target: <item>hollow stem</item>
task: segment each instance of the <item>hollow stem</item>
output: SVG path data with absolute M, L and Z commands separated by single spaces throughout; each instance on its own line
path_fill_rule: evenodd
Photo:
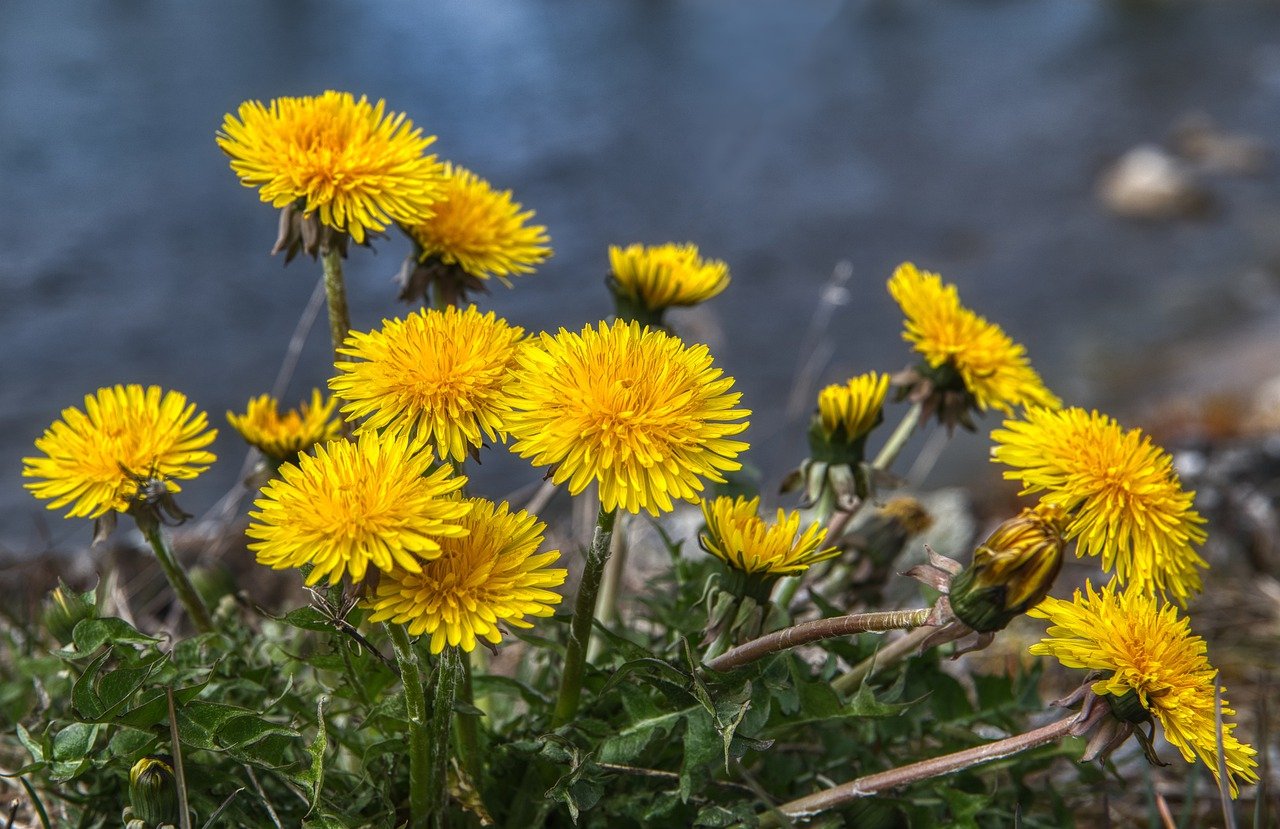
M 430 756 L 430 770 L 428 775 L 427 788 L 429 825 L 434 828 L 444 826 L 444 812 L 448 801 L 447 774 L 451 750 L 450 742 L 454 703 L 462 670 L 461 652 L 458 647 L 446 646 L 438 657 L 429 732 Z
M 479 789 L 481 772 L 478 724 L 478 714 L 459 712 L 455 722 L 455 729 L 458 745 L 459 758 L 463 769 L 476 789 Z M 471 657 L 471 653 L 461 653 L 459 657 L 461 670 L 458 688 L 458 698 L 468 706 L 476 707 L 473 688 Z
M 335 362 L 340 358 L 337 351 L 343 344 L 350 329 L 350 321 L 343 274 L 342 256 L 337 244 L 331 244 L 322 251 L 321 255 L 325 290 L 327 299 L 331 335 Z
M 919 627 L 927 621 L 931 610 L 925 608 L 913 610 L 864 613 L 816 620 L 795 625 L 750 641 L 706 662 L 706 668 L 717 671 L 727 671 L 748 664 L 773 653 L 817 641 L 864 632 L 881 632 L 898 629 Z
M 920 419 L 923 409 L 923 404 L 917 402 L 912 405 L 871 464 L 873 469 L 882 471 L 888 469 L 903 449 Z
M 601 505 L 578 592 L 570 628 L 560 689 L 551 724 L 554 729 L 571 721 L 578 709 L 585 669 L 586 648 L 591 634 L 598 594 L 605 566 L 608 559 L 617 510 L 607 510 Z
M 934 631 L 929 628 L 918 628 L 889 643 L 872 656 L 865 659 L 849 671 L 833 680 L 832 687 L 842 693 L 849 693 L 855 690 L 871 672 L 875 668 L 881 668 L 894 664 L 918 648 L 923 641 Z
M 157 560 L 170 584 L 197 629 L 201 633 L 213 632 L 214 627 L 209 610 L 181 567 L 174 553 L 167 534 L 158 520 L 139 520 L 137 524 L 155 553 Z
M 427 826 L 430 800 L 430 748 L 425 693 L 418 658 L 402 625 L 387 623 L 386 628 L 389 633 L 400 671 L 409 727 L 410 829 L 423 829 Z
M 615 525 L 615 529 L 611 539 L 609 560 L 605 568 L 599 594 L 597 618 L 602 626 L 612 625 L 619 618 L 619 593 L 627 560 L 628 548 L 625 536 L 626 518 L 622 517 Z M 588 662 L 594 660 L 603 646 L 603 638 L 593 633 L 588 647 L 587 656 Z

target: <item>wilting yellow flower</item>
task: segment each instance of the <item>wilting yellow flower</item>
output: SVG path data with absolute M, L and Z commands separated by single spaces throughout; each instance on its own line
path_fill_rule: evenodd
M 554 465 L 552 479 L 577 495 L 592 481 L 598 481 L 603 508 L 635 513 L 643 509 L 654 515 L 673 509 L 673 498 L 693 502 L 703 487 L 702 478 L 722 483 L 722 472 L 741 468 L 735 458 L 748 444 L 728 438 L 746 430 L 749 411 L 736 408 L 741 393 L 730 391 L 734 382 L 715 367 L 706 345 L 686 346 L 673 336 L 619 320 L 575 333 L 562 329 L 556 336 L 545 334 L 519 351 L 509 390 L 511 408 L 505 423 L 514 440 L 513 451 L 537 465 Z
M 406 231 L 422 250 L 419 258 L 424 261 L 434 255 L 446 264 L 457 264 L 470 275 L 482 279 L 494 277 L 509 285 L 507 277 L 529 273 L 552 253 L 545 227 L 528 223 L 534 218 L 534 210 L 524 211 L 509 190 L 495 191 L 489 183 L 468 170 L 445 162 L 442 194 L 432 206 L 433 215 L 405 225 Z
M 822 389 L 818 396 L 818 416 L 825 438 L 832 439 L 839 432 L 845 440 L 852 441 L 865 436 L 880 422 L 882 407 L 888 390 L 889 376 L 871 372 L 851 378 L 846 384 L 833 384 Z
M 506 502 L 498 505 L 484 499 L 474 499 L 472 509 L 461 522 L 469 535 L 443 541 L 441 553 L 415 573 L 397 569 L 381 577 L 376 594 L 367 604 L 373 611 L 371 622 L 388 621 L 406 625 L 410 635 L 431 635 L 431 652 L 438 653 L 447 645 L 473 651 L 479 638 L 497 645 L 501 640 L 500 626 L 531 628 L 525 617 L 549 617 L 562 597 L 548 588 L 560 587 L 567 577 L 566 569 L 549 567 L 561 555 L 555 551 L 538 554 L 546 524 L 524 511 L 512 514 Z
M 246 441 L 269 457 L 279 460 L 289 460 L 314 445 L 338 436 L 342 423 L 334 417 L 337 402 L 334 398 L 325 399 L 317 388 L 312 391 L 310 402 L 280 414 L 277 401 L 270 394 L 264 394 L 250 400 L 244 415 L 227 411 L 227 419 Z
M 36 497 L 50 501 L 49 510 L 71 505 L 66 517 L 98 518 L 110 511 L 126 512 L 140 496 L 140 479 L 161 481 L 169 494 L 181 491 L 177 481 L 195 478 L 214 462 L 215 456 L 203 448 L 212 443 L 218 432 L 208 428 L 207 416 L 178 391 L 163 392 L 159 386 L 117 385 L 84 397 L 84 411 L 69 406 L 34 444 L 45 456 L 24 458 L 23 477 L 44 479 L 24 484 Z
M 1197 755 L 1217 776 L 1215 712 L 1215 690 L 1217 671 L 1208 663 L 1205 640 L 1191 634 L 1188 618 L 1178 618 L 1177 609 L 1135 589 L 1119 591 L 1113 582 L 1097 592 L 1087 583 L 1085 596 L 1077 589 L 1072 602 L 1048 598 L 1028 615 L 1050 621 L 1046 638 L 1029 649 L 1032 654 L 1053 656 L 1067 667 L 1106 672 L 1092 687 L 1094 693 L 1118 698 L 1135 693 L 1143 708 L 1161 723 L 1166 739 L 1191 763 Z M 1222 722 L 1224 752 L 1233 798 L 1238 792 L 1238 782 L 1257 782 L 1255 750 L 1234 737 L 1235 723 Z M 1222 699 L 1222 717 L 1235 715 Z
M 332 585 L 349 573 L 353 580 L 362 581 L 370 564 L 383 572 L 396 568 L 420 573 L 423 560 L 440 556 L 442 540 L 466 535 L 461 520 L 470 509 L 470 504 L 449 496 L 464 485 L 466 478 L 454 476 L 447 464 L 432 472 L 433 454 L 428 446 L 416 452 L 407 438 L 366 433 L 356 442 L 337 440 L 316 447 L 313 454 L 302 455 L 296 464 L 286 462 L 256 502 L 247 534 L 259 562 L 274 569 L 312 567 L 305 583 L 314 584 L 327 576 Z
M 730 280 L 728 265 L 721 260 L 701 259 L 696 244 L 668 244 L 653 246 L 631 245 L 627 247 L 610 246 L 611 286 L 615 292 L 646 309 L 654 311 L 673 306 L 689 306 L 703 302 L 717 295 L 726 288 Z
M 1075 408 L 1062 410 L 1028 409 L 1024 420 L 1010 420 L 993 432 L 993 459 L 1010 467 L 1003 477 L 1022 481 L 1025 493 L 1043 492 L 1042 501 L 1058 505 L 1070 514 L 1067 538 L 1078 538 L 1077 555 L 1101 555 L 1104 570 L 1113 570 L 1122 582 L 1135 584 L 1141 591 L 1169 593 L 1181 604 L 1202 586 L 1198 569 L 1208 566 L 1194 548 L 1205 540 L 1204 520 L 1192 507 L 1195 494 L 1183 490 L 1169 454 L 1152 443 L 1140 429 L 1124 430 L 1114 419 L 1102 414 Z
M 1023 347 L 1007 336 L 1001 328 L 962 306 L 955 286 L 943 283 L 937 274 L 919 271 L 909 262 L 898 267 L 888 284 L 889 291 L 907 317 L 903 337 L 922 355 L 931 369 L 950 368 L 957 373 L 979 410 L 997 409 L 1011 415 L 1013 407 L 1033 405 L 1055 407 L 1061 403 L 1046 387 L 1030 365 Z
M 504 419 L 509 409 L 506 392 L 507 374 L 514 365 L 523 330 L 490 313 L 482 314 L 472 305 L 461 311 L 451 305 L 442 311 L 424 309 L 403 319 L 385 320 L 382 329 L 366 333 L 352 331 L 339 353 L 357 360 L 337 362 L 338 375 L 329 380 L 330 389 L 347 402 L 341 409 L 350 418 L 365 418 L 361 431 L 377 430 L 392 435 L 411 435 L 415 440 L 433 442 L 440 456 L 462 461 L 469 450 L 487 440 L 505 439 Z
M 371 104 L 364 95 L 357 101 L 350 93 L 328 91 L 318 96 L 276 98 L 267 107 L 257 101 L 244 101 L 235 115 L 227 114 L 216 139 L 219 146 L 231 159 L 231 166 L 245 186 L 260 188 L 260 199 L 280 209 L 302 199 L 304 216 L 318 212 L 321 224 L 349 234 L 358 243 L 363 243 L 367 232 L 380 232 L 392 223 L 414 224 L 427 215 L 440 192 L 441 165 L 424 151 L 436 138 L 422 134 L 403 113 L 387 113 L 384 100 Z
M 827 530 L 818 524 L 813 524 L 801 531 L 801 514 L 797 511 L 788 513 L 778 509 L 775 523 L 768 524 L 758 514 L 760 498 L 722 497 L 701 503 L 707 530 L 698 537 L 702 548 L 736 570 L 749 575 L 760 574 L 777 577 L 802 573 L 811 565 L 837 556 L 840 551 L 837 547 L 821 548 Z

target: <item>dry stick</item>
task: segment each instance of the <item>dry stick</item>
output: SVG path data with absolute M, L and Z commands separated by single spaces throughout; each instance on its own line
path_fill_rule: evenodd
M 191 823 L 184 768 L 176 716 L 174 697 L 172 686 L 165 686 L 170 732 L 173 751 L 173 766 L 178 799 L 179 817 L 179 822 L 181 829 L 191 829 Z
M 776 652 L 821 640 L 865 632 L 880 632 L 922 626 L 928 619 L 931 609 L 922 609 L 866 613 L 814 620 L 792 626 L 745 643 L 707 662 L 706 667 L 712 670 L 723 672 L 748 664 Z

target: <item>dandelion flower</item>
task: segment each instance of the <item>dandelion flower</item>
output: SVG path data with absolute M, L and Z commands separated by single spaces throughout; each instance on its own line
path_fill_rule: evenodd
M 1217 671 L 1208 663 L 1205 640 L 1191 634 L 1188 618 L 1179 618 L 1176 608 L 1138 590 L 1118 591 L 1113 582 L 1097 592 L 1087 583 L 1085 596 L 1077 589 L 1072 602 L 1048 598 L 1028 615 L 1049 620 L 1047 636 L 1029 649 L 1032 654 L 1053 656 L 1065 666 L 1105 673 L 1091 686 L 1094 693 L 1120 699 L 1134 694 L 1143 709 L 1160 723 L 1166 738 L 1189 763 L 1197 757 L 1218 776 L 1215 717 L 1215 690 Z M 1257 782 L 1255 750 L 1234 737 L 1235 723 L 1222 722 L 1222 739 L 1232 798 L 1238 794 L 1238 783 Z M 1222 699 L 1222 717 L 1235 715 Z
M 338 440 L 317 446 L 312 454 L 301 455 L 297 463 L 283 464 L 279 476 L 263 489 L 247 532 L 259 563 L 277 569 L 312 567 L 305 582 L 312 585 L 326 577 L 334 585 L 348 573 L 354 581 L 363 580 L 370 565 L 385 572 L 395 568 L 420 573 L 424 560 L 439 557 L 443 540 L 466 535 L 461 520 L 470 509 L 470 504 L 448 496 L 461 488 L 467 479 L 453 476 L 448 465 L 432 471 L 433 454 L 428 446 L 417 452 L 406 438 L 365 434 L 356 442 Z
M 690 243 L 647 246 L 636 244 L 627 247 L 609 246 L 611 272 L 609 284 L 619 302 L 620 309 L 628 308 L 651 313 L 673 306 L 689 306 L 701 303 L 717 295 L 726 288 L 730 280 L 728 265 L 722 261 L 700 258 L 697 246 Z
M 328 382 L 332 390 L 347 403 L 341 409 L 349 418 L 366 418 L 361 428 L 433 442 L 439 456 L 461 461 L 485 440 L 505 439 L 503 420 L 509 410 L 505 385 L 524 331 L 491 313 L 482 314 L 472 305 L 463 311 L 451 306 L 442 311 L 424 309 L 401 320 L 385 320 L 382 329 L 368 333 L 352 332 L 338 353 L 356 359 L 335 364 L 339 374 Z
M 227 114 L 217 138 L 218 145 L 231 159 L 231 166 L 246 187 L 259 187 L 261 200 L 281 209 L 301 201 L 303 216 L 318 214 L 321 225 L 349 234 L 356 243 L 363 244 L 367 233 L 382 231 L 391 223 L 414 224 L 428 214 L 441 191 L 441 165 L 424 151 L 436 138 L 422 134 L 403 113 L 388 113 L 383 100 L 371 104 L 364 95 L 357 101 L 350 93 L 328 91 L 318 96 L 276 98 L 268 106 L 256 101 L 243 102 L 235 115 Z
M 372 622 L 388 621 L 406 625 L 410 636 L 429 635 L 432 654 L 441 652 L 446 644 L 471 652 L 480 638 L 496 645 L 502 640 L 500 626 L 531 628 L 527 617 L 549 617 L 562 597 L 550 589 L 563 585 L 568 571 L 548 566 L 559 560 L 559 551 L 536 553 L 543 540 L 545 524 L 526 512 L 512 513 L 507 505 L 474 498 L 471 510 L 461 522 L 468 535 L 444 540 L 439 556 L 424 564 L 418 573 L 396 569 L 380 578 L 376 596 L 369 601 Z
M 195 478 L 214 462 L 215 456 L 204 449 L 215 440 L 217 431 L 208 428 L 207 416 L 178 391 L 163 391 L 159 386 L 117 385 L 84 397 L 84 410 L 68 407 L 34 444 L 45 456 L 24 459 L 23 477 L 42 479 L 24 484 L 36 497 L 50 501 L 49 510 L 71 505 L 66 517 L 98 518 L 111 511 L 127 512 L 140 496 L 139 478 L 158 480 L 169 494 L 181 491 L 177 481 Z
M 337 437 L 341 428 L 341 422 L 334 418 L 337 400 L 331 398 L 326 400 L 318 389 L 312 391 L 310 402 L 280 414 L 278 401 L 267 393 L 250 400 L 244 415 L 227 411 L 227 419 L 246 441 L 269 457 L 278 460 L 291 460 L 314 445 Z
M 813 564 L 835 557 L 840 552 L 837 547 L 821 548 L 827 530 L 816 523 L 801 531 L 801 516 L 798 511 L 786 512 L 779 508 L 774 524 L 766 523 L 759 515 L 760 498 L 722 497 L 702 502 L 702 511 L 708 529 L 698 537 L 702 548 L 736 570 L 749 575 L 761 574 L 773 577 L 796 575 L 805 571 Z
M 619 321 L 574 333 L 562 329 L 556 336 L 545 334 L 519 351 L 509 390 L 511 409 L 506 426 L 515 440 L 512 451 L 538 465 L 553 465 L 552 481 L 567 484 L 572 495 L 581 492 L 591 481 L 598 481 L 603 509 L 656 514 L 673 509 L 673 498 L 693 502 L 704 486 L 700 478 L 722 483 L 722 472 L 741 468 L 735 458 L 748 444 L 729 438 L 746 430 L 749 411 L 737 408 L 741 393 L 730 391 L 734 382 L 715 367 L 706 345 L 687 346 L 670 334 Z
M 854 441 L 870 432 L 882 420 L 882 407 L 888 390 L 889 376 L 871 372 L 850 379 L 846 384 L 835 384 L 825 387 L 818 395 L 818 417 L 824 437 L 830 440 L 840 435 L 847 441 Z
M 1009 467 L 1003 477 L 1022 481 L 1024 494 L 1043 492 L 1042 501 L 1055 504 L 1070 513 L 1067 539 L 1078 539 L 1077 555 L 1101 555 L 1104 571 L 1113 570 L 1123 583 L 1132 583 L 1145 592 L 1170 593 L 1180 605 L 1201 588 L 1200 568 L 1208 566 L 1194 548 L 1205 540 L 1204 520 L 1193 508 L 1194 493 L 1183 491 L 1170 456 L 1139 429 L 1125 430 L 1113 419 L 1103 414 L 1073 408 L 1064 410 L 1028 409 L 1024 420 L 1010 420 L 993 433 L 992 459 Z
M 924 358 L 933 376 L 931 380 L 941 390 L 947 390 L 956 375 L 978 410 L 997 409 L 1010 415 L 1014 406 L 1059 406 L 1060 402 L 1045 386 L 1028 361 L 1024 348 L 1006 335 L 1003 330 L 961 305 L 955 285 L 944 284 L 937 274 L 919 271 L 909 262 L 898 267 L 888 284 L 889 291 L 907 317 L 903 336 Z

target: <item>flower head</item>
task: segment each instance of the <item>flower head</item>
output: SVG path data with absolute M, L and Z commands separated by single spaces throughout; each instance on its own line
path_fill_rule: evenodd
M 881 420 L 882 408 L 888 390 L 889 376 L 871 372 L 851 378 L 846 384 L 833 384 L 822 389 L 818 396 L 818 420 L 823 436 L 829 440 L 843 438 L 845 442 L 855 441 L 869 433 Z
M 1188 619 L 1178 617 L 1176 608 L 1138 590 L 1117 590 L 1113 581 L 1097 593 L 1089 583 L 1084 596 L 1077 589 L 1072 602 L 1048 598 L 1028 615 L 1049 620 L 1048 636 L 1029 649 L 1032 654 L 1054 656 L 1066 667 L 1103 672 L 1103 676 L 1091 685 L 1094 693 L 1117 699 L 1135 695 L 1142 708 L 1159 722 L 1168 741 L 1191 763 L 1197 755 L 1217 776 L 1215 712 L 1215 691 L 1217 672 L 1207 661 L 1205 641 L 1191 633 Z M 1222 738 L 1232 797 L 1238 793 L 1238 782 L 1256 782 L 1255 750 L 1234 737 L 1235 723 L 1222 723 Z M 1222 701 L 1223 718 L 1235 713 Z
M 602 507 L 636 513 L 643 508 L 653 515 L 673 509 L 673 498 L 693 502 L 703 487 L 701 478 L 722 483 L 722 472 L 741 468 L 735 458 L 748 444 L 729 438 L 746 430 L 748 410 L 737 409 L 740 393 L 730 391 L 734 381 L 713 365 L 711 354 L 703 344 L 690 347 L 664 332 L 618 321 L 573 333 L 563 329 L 555 336 L 545 334 L 519 351 L 509 389 L 511 410 L 506 425 L 514 440 L 513 451 L 537 465 L 554 465 L 553 482 L 567 482 L 570 493 L 579 494 L 592 480 L 599 483 Z
M 144 481 L 149 488 L 159 482 L 166 494 L 181 491 L 177 481 L 195 478 L 214 462 L 215 456 L 204 449 L 216 438 L 217 431 L 208 428 L 207 416 L 178 391 L 163 391 L 159 386 L 117 385 L 84 397 L 84 410 L 68 407 L 34 444 L 45 456 L 24 459 L 23 477 L 42 479 L 24 484 L 38 498 L 49 500 L 49 510 L 72 505 L 66 516 L 97 518 L 111 511 L 126 512 L 142 498 L 156 495 L 142 492 Z
M 443 541 L 440 556 L 426 562 L 418 573 L 397 569 L 383 576 L 368 606 L 374 611 L 370 621 L 390 621 L 407 625 L 410 635 L 431 635 L 431 651 L 438 654 L 445 645 L 460 646 L 467 652 L 474 650 L 480 638 L 497 645 L 501 640 L 500 625 L 524 628 L 533 627 L 525 618 L 550 616 L 562 597 L 549 589 L 563 585 L 568 571 L 548 566 L 559 560 L 558 550 L 538 554 L 546 524 L 524 511 L 512 514 L 507 505 L 474 498 L 471 510 L 461 522 L 469 534 Z
M 1202 586 L 1198 569 L 1207 566 L 1194 547 L 1205 540 L 1204 520 L 1192 507 L 1195 493 L 1183 491 L 1170 456 L 1139 429 L 1125 430 L 1109 416 L 1080 409 L 1050 410 L 1029 408 L 1023 420 L 1010 420 L 993 433 L 993 459 L 1010 467 L 1003 477 L 1022 481 L 1024 494 L 1042 492 L 1042 502 L 1055 504 L 1070 513 L 1066 538 L 1078 539 L 1077 555 L 1101 555 L 1104 570 L 1114 570 L 1121 582 L 1132 582 L 1145 592 L 1169 593 L 1181 604 Z
M 701 303 L 717 295 L 726 288 L 730 280 L 728 265 L 722 261 L 700 258 L 697 246 L 691 243 L 648 246 L 636 244 L 627 247 L 609 246 L 611 272 L 609 283 L 619 304 L 619 316 L 638 319 L 671 306 L 689 306 Z M 624 313 L 630 310 L 639 314 Z
M 759 515 L 759 498 L 732 498 L 723 496 L 701 503 L 707 531 L 699 536 L 700 546 L 742 574 L 776 577 L 801 574 L 811 565 L 834 557 L 840 553 L 837 547 L 821 548 L 827 530 L 818 524 L 813 524 L 801 531 L 801 514 L 797 511 L 788 513 L 779 508 L 774 524 L 767 523 Z
M 907 319 L 903 336 L 924 357 L 931 391 L 950 392 L 969 398 L 968 404 L 980 411 L 994 408 L 1011 415 L 1014 406 L 1038 406 L 1057 407 L 1061 403 L 1046 387 L 1028 362 L 1024 348 L 1012 340 L 998 327 L 961 305 L 956 286 L 945 284 L 937 274 L 919 271 L 909 262 L 898 267 L 887 285 Z M 946 414 L 944 404 L 939 414 Z
M 442 540 L 466 535 L 461 520 L 471 508 L 469 503 L 448 496 L 460 489 L 467 479 L 453 476 L 448 465 L 432 471 L 433 454 L 428 446 L 417 452 L 406 437 L 380 436 L 370 433 L 362 434 L 357 443 L 339 439 L 316 447 L 313 454 L 302 455 L 296 464 L 286 463 L 280 469 L 280 476 L 267 484 L 256 504 L 247 533 L 259 563 L 277 569 L 312 566 L 305 583 L 314 584 L 326 576 L 332 585 L 348 573 L 355 582 L 363 579 L 370 565 L 385 572 L 397 567 L 414 573 L 422 571 L 423 560 L 440 556 Z
M 506 439 L 504 419 L 509 410 L 506 391 L 507 373 L 514 365 L 523 331 L 490 312 L 482 315 L 473 305 L 463 310 L 451 306 L 442 311 L 424 309 L 401 320 L 384 320 L 383 328 L 368 333 L 352 332 L 339 353 L 356 359 L 336 363 L 338 374 L 328 382 L 335 394 L 346 402 L 341 410 L 351 418 L 365 418 L 361 431 L 377 430 L 392 435 L 409 435 L 434 444 L 440 456 L 460 461 L 486 440 Z
M 383 100 L 371 104 L 364 95 L 357 101 L 350 93 L 328 91 L 318 96 L 276 98 L 266 106 L 256 100 L 243 102 L 235 115 L 226 115 L 216 143 L 231 159 L 231 166 L 245 186 L 259 188 L 261 200 L 281 209 L 301 201 L 303 217 L 317 215 L 322 225 L 348 234 L 360 245 L 368 232 L 382 232 L 390 223 L 414 224 L 427 215 L 440 192 L 441 165 L 424 151 L 436 138 L 422 134 L 403 113 L 388 113 Z
M 250 400 L 244 415 L 227 411 L 227 419 L 246 441 L 269 457 L 278 460 L 289 460 L 316 444 L 335 438 L 341 429 L 341 422 L 333 417 L 337 401 L 331 398 L 326 400 L 318 389 L 312 391 L 310 402 L 280 414 L 278 401 L 266 393 Z

